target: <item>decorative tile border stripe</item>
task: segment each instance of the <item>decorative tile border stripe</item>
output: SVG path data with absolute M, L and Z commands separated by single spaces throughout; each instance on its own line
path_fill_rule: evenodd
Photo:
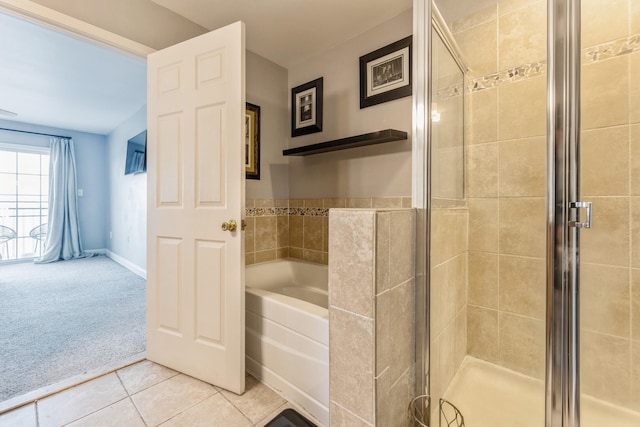
M 289 208 L 289 216 L 309 216 L 324 217 L 328 217 L 329 209 L 325 208 L 317 208 L 307 207 L 301 208 Z
M 582 53 L 582 64 L 588 64 L 593 63 L 619 56 L 625 55 L 640 51 L 640 33 L 626 38 L 621 39 L 584 49 Z
M 468 79 L 466 86 L 468 92 L 476 92 L 544 75 L 546 74 L 546 69 L 547 61 L 541 61 L 524 65 L 479 77 Z M 624 55 L 640 52 L 640 33 L 632 36 L 590 47 L 582 50 L 582 64 L 591 64 Z M 439 89 L 437 92 L 438 99 L 442 100 L 460 95 L 460 85 L 458 84 Z
M 546 74 L 546 61 L 532 63 L 523 65 L 513 68 L 477 78 L 470 79 L 467 85 L 467 90 L 470 92 L 475 92 L 504 85 L 513 83 L 527 79 L 537 77 Z
M 246 208 L 245 211 L 245 216 L 249 217 L 266 216 L 276 216 L 276 208 L 270 207 L 272 208 Z
M 276 208 L 270 207 L 268 208 L 246 208 L 245 213 L 247 217 L 281 216 L 306 216 L 327 217 L 329 210 L 325 208 L 301 207 L 290 208 L 282 207 Z
M 438 89 L 436 96 L 437 98 L 435 102 L 463 95 L 462 94 L 463 88 L 463 83 L 457 83 L 457 84 L 445 87 Z

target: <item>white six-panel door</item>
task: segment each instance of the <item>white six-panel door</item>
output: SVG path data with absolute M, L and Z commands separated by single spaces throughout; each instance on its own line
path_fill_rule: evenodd
M 153 361 L 237 393 L 244 392 L 245 358 L 244 331 L 244 245 L 240 226 L 244 207 L 244 175 L 245 57 L 244 24 L 239 22 L 155 53 L 148 56 L 148 228 L 147 291 L 147 358 Z M 237 221 L 237 231 L 223 231 L 220 225 L 230 220 Z

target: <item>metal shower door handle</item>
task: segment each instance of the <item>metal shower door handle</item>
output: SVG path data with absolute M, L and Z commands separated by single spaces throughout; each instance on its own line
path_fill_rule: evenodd
M 576 209 L 585 208 L 586 210 L 586 217 L 584 222 L 579 221 L 580 216 L 578 211 L 577 215 L 578 221 L 570 221 L 569 224 L 570 227 L 581 228 L 592 228 L 592 202 L 570 202 L 569 206 Z

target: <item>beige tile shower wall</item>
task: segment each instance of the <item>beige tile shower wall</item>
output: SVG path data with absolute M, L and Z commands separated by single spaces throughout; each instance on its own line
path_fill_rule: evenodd
M 329 218 L 330 229 L 329 246 L 332 255 L 329 262 L 330 370 L 330 420 L 332 426 L 404 426 L 406 422 L 406 409 L 414 388 L 414 345 L 415 223 L 415 211 L 411 209 L 392 210 L 360 209 L 336 209 L 331 211 Z
M 466 180 L 469 211 L 467 309 L 467 348 L 468 354 L 541 379 L 544 371 L 545 235 L 545 165 L 546 63 L 546 2 L 542 0 L 500 0 L 498 4 L 454 24 L 454 34 L 471 69 L 467 121 Z
M 467 119 L 467 182 L 469 209 L 468 354 L 541 379 L 544 372 L 545 246 L 545 78 L 545 2 L 540 0 L 499 0 L 498 5 L 453 24 L 454 34 L 472 71 Z M 640 154 L 640 84 L 635 76 L 640 75 L 640 10 L 637 0 L 582 0 L 583 53 L 582 82 L 582 198 L 593 202 L 595 228 L 582 232 L 581 264 L 582 344 L 582 392 L 640 411 L 640 284 Z
M 438 402 L 451 382 L 467 353 L 467 297 L 466 293 L 467 273 L 468 210 L 464 208 L 445 209 L 432 209 L 431 227 L 432 233 L 431 250 L 431 274 L 430 295 L 431 299 L 430 350 L 430 393 L 432 402 Z
M 537 378 L 542 378 L 544 367 L 544 315 L 545 171 L 545 77 L 539 64 L 545 60 L 546 38 L 546 10 L 544 0 L 503 1 L 453 25 L 455 35 L 471 70 L 471 88 L 467 118 L 466 178 L 469 214 L 467 309 L 467 350 L 469 355 L 484 359 Z
M 247 225 L 245 237 L 246 257 L 246 265 L 286 258 L 293 258 L 321 264 L 328 264 L 328 211 L 332 208 L 411 208 L 411 197 L 384 197 L 386 198 L 328 199 L 298 199 L 292 200 L 246 199 L 246 219 Z

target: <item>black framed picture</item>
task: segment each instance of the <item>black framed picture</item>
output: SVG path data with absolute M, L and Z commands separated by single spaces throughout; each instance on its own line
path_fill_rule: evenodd
M 322 77 L 312 81 L 296 87 L 291 90 L 291 136 L 295 137 L 322 131 L 323 107 L 323 79 Z
M 360 57 L 360 109 L 412 95 L 412 76 L 411 65 L 412 35 Z
M 245 118 L 245 157 L 246 179 L 260 179 L 260 107 L 250 103 L 246 103 Z

